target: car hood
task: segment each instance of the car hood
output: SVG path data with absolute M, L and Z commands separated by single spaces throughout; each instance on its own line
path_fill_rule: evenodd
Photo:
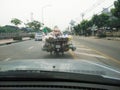
M 29 59 L 25 59 L 23 60 L 14 60 L 4 61 L 0 61 L 0 71 L 18 70 L 36 70 L 53 71 L 63 72 L 78 73 L 83 74 L 98 75 L 109 78 L 116 79 L 120 79 L 120 71 L 116 70 L 115 69 L 108 66 L 93 62 L 89 61 L 90 60 L 86 60 L 78 59 L 80 60 L 66 59 L 33 59 L 27 60 Z

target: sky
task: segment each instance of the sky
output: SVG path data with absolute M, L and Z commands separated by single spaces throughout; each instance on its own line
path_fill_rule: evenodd
M 68 27 L 71 20 L 73 20 L 77 23 L 80 23 L 82 19 L 81 16 L 82 13 L 84 13 L 84 19 L 89 19 L 93 16 L 92 15 L 102 11 L 104 7 L 105 8 L 106 8 L 113 4 L 113 2 L 116 0 L 0 0 L 0 26 L 9 25 L 13 25 L 10 22 L 10 21 L 12 18 L 16 18 L 20 19 L 23 23 L 21 26 L 24 26 L 24 24 L 32 20 L 36 20 L 42 22 L 47 26 L 51 28 L 52 28 L 57 25 L 59 28 L 63 30 Z

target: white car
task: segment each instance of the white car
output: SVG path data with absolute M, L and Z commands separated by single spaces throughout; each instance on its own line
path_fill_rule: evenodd
M 43 34 L 41 33 L 36 33 L 35 36 L 35 41 L 42 41 L 42 38 Z

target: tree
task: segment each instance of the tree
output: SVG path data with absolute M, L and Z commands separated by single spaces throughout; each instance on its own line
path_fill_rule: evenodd
M 112 27 L 120 28 L 120 0 L 118 0 L 114 2 L 114 7 L 116 8 L 111 9 L 111 11 L 112 15 L 116 17 L 116 19 L 112 19 L 110 23 L 111 26 L 112 24 Z
M 82 28 L 83 33 L 86 33 L 86 31 L 88 27 L 88 20 L 83 20 L 80 24 L 81 30 Z
M 112 14 L 116 17 L 119 18 L 120 18 L 120 0 L 118 0 L 114 2 L 114 4 L 115 8 L 111 9 Z
M 12 33 L 20 31 L 19 30 L 19 28 L 14 26 L 6 25 L 2 27 L 0 27 L 0 33 Z
M 33 20 L 35 21 L 29 22 L 26 24 L 25 25 L 30 28 L 31 28 L 35 31 L 39 31 L 42 24 L 38 21 L 37 21 Z
M 90 20 L 87 22 L 87 26 L 88 28 L 93 26 L 93 24 L 92 20 Z
M 94 15 L 92 18 L 92 23 L 96 25 L 96 27 L 97 25 L 99 29 L 100 28 L 106 26 L 107 26 L 107 24 L 109 20 L 109 16 L 106 14 L 103 13 L 99 15 Z
M 81 34 L 82 33 L 81 30 L 80 24 L 76 25 L 72 28 L 74 28 L 74 32 L 77 34 Z
M 84 34 L 89 31 L 87 31 L 88 29 L 88 28 L 92 27 L 93 24 L 91 20 L 87 21 L 89 20 L 84 20 L 79 24 L 74 26 L 74 30 L 76 34 Z
M 107 26 L 107 24 L 109 21 L 109 16 L 106 14 L 103 13 L 99 15 L 100 19 L 99 23 L 100 21 L 100 25 L 98 26 L 103 27 Z
M 93 24 L 97 25 L 99 28 L 99 25 L 100 21 L 99 23 L 100 19 L 99 16 L 97 14 L 93 16 L 91 20 Z
M 16 18 L 14 18 L 11 20 L 11 24 L 12 23 L 17 26 L 21 24 L 22 22 L 22 21 Z

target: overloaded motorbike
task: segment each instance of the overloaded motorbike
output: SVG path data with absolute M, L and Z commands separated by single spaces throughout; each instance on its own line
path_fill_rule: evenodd
M 44 46 L 43 47 L 43 51 L 51 52 L 49 53 L 52 54 L 58 55 L 60 54 L 64 55 L 64 52 L 66 52 L 70 50 L 70 48 L 73 52 L 74 50 L 75 52 L 76 48 L 73 44 L 72 45 L 71 38 L 67 37 L 60 37 L 52 38 L 54 37 L 50 37 L 46 39 L 45 42 Z

